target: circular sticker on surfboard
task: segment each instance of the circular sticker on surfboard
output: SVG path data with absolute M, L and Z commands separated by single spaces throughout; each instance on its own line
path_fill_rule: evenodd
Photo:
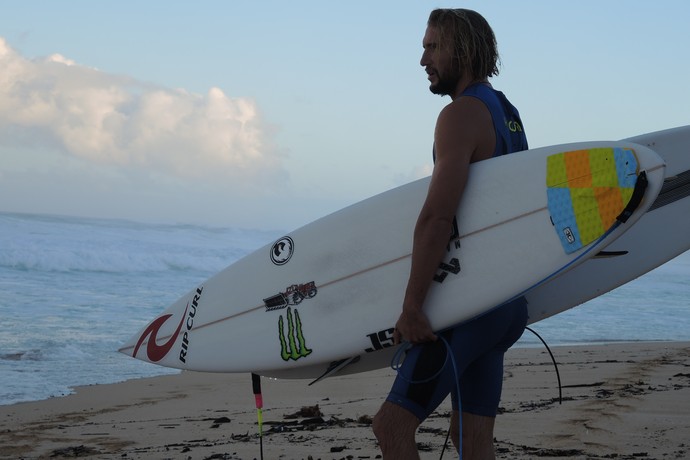
M 271 260 L 275 265 L 283 265 L 287 263 L 293 255 L 294 249 L 294 242 L 289 236 L 285 236 L 276 241 L 272 246 L 270 254 Z

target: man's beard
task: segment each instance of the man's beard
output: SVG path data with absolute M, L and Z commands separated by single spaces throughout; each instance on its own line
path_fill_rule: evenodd
M 450 95 L 454 92 L 456 88 L 458 83 L 462 77 L 461 73 L 453 66 L 453 71 L 442 76 L 441 74 L 437 73 L 438 81 L 436 84 L 432 84 L 429 88 L 432 93 L 435 94 L 442 95 L 440 96 Z

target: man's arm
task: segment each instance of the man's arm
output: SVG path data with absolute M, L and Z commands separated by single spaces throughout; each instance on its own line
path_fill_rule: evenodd
M 453 102 L 443 109 L 438 118 L 435 133 L 435 146 L 436 160 L 427 196 L 415 226 L 411 270 L 403 303 L 403 311 L 396 325 L 394 336 L 396 343 L 404 339 L 412 343 L 416 343 L 437 340 L 422 309 L 434 275 L 444 255 L 452 229 L 452 223 L 466 183 L 471 162 L 487 157 L 488 145 L 491 144 L 490 156 L 493 151 L 494 133 L 490 115 L 484 104 L 475 98 L 465 97 Z

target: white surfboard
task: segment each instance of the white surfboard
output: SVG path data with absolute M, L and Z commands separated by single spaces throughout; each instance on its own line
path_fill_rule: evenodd
M 428 177 L 368 199 L 305 226 L 242 259 L 182 297 L 123 346 L 121 352 L 164 366 L 201 371 L 267 373 L 326 366 L 353 356 L 375 352 L 398 317 L 410 265 L 412 230 L 430 182 Z M 665 162 L 649 148 L 629 142 L 598 142 L 546 147 L 475 163 L 458 211 L 458 226 L 429 294 L 425 309 L 434 328 L 438 330 L 476 316 L 577 266 L 618 238 L 639 219 L 652 204 L 663 184 Z M 642 196 L 635 192 L 645 177 L 648 184 Z M 488 279 L 500 279 L 501 283 L 484 283 Z M 634 212 L 628 205 L 638 199 Z M 457 298 L 462 297 L 462 308 L 457 307 Z M 624 216 L 625 224 L 615 218 Z
M 654 149 L 666 162 L 666 176 L 662 190 L 652 206 L 632 228 L 606 248 L 602 256 L 593 258 L 527 293 L 529 313 L 529 325 L 579 305 L 614 289 L 654 269 L 690 249 L 690 125 L 634 137 L 626 140 Z M 318 365 L 279 372 L 267 372 L 267 376 L 286 378 L 303 378 L 316 379 L 320 377 L 362 372 L 390 366 L 397 347 L 390 347 L 389 331 L 384 331 L 377 340 L 381 350 L 375 353 L 364 353 L 326 365 Z

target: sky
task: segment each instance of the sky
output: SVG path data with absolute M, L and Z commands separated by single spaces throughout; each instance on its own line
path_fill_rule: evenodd
M 428 14 L 435 7 L 463 7 L 482 12 L 495 31 L 501 56 L 500 75 L 491 80 L 519 108 L 531 147 L 595 140 L 613 140 L 690 124 L 689 2 L 685 0 L 477 1 L 442 3 L 422 0 L 254 1 L 71 1 L 0 0 L 0 212 L 36 213 L 215 226 L 290 230 L 368 197 L 428 175 L 432 169 L 431 149 L 436 116 L 451 99 L 430 94 L 425 72 L 419 63 Z

